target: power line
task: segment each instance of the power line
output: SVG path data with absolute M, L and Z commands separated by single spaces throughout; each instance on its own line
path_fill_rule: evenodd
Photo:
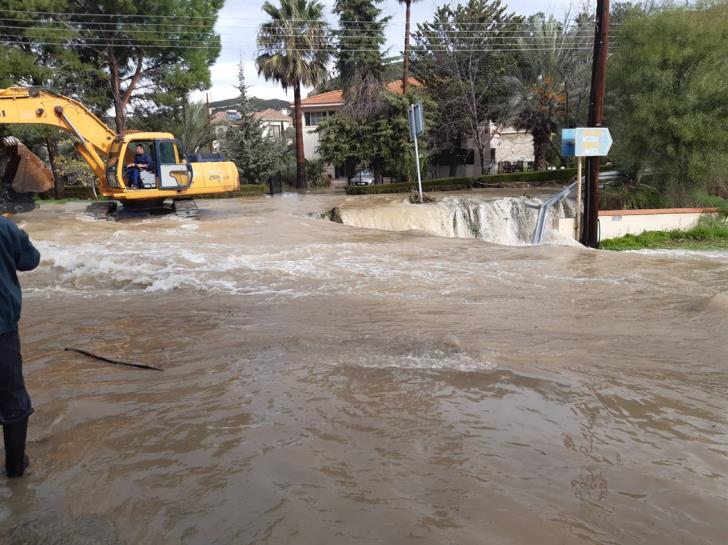
M 114 49 L 193 49 L 200 50 L 217 49 L 217 46 L 194 45 L 160 45 L 152 44 L 148 45 L 130 44 L 98 43 L 84 42 L 77 47 L 100 47 Z M 451 48 L 431 49 L 427 51 L 438 53 L 470 53 L 540 51 L 553 51 L 552 47 L 535 47 L 531 48 L 519 47 L 497 48 Z M 308 52 L 312 53 L 319 52 L 333 53 L 342 52 L 380 52 L 380 50 L 368 49 L 340 49 L 335 47 L 314 49 L 302 48 L 280 48 L 287 52 Z M 580 50 L 587 51 L 591 49 L 588 45 L 574 44 L 567 47 L 560 47 L 560 51 L 576 51 Z M 57 42 L 41 41 L 30 44 L 31 45 L 66 46 L 72 45 L 65 41 Z M 1 40 L 4 44 L 15 45 L 29 45 L 26 41 Z M 228 49 L 220 47 L 222 52 Z M 235 47 L 230 49 L 240 50 Z
M 93 29 L 97 32 L 119 32 L 126 31 L 156 33 L 159 29 L 157 24 L 149 23 L 142 23 L 136 24 L 122 23 L 123 27 L 116 23 L 101 23 L 86 21 L 46 21 L 26 21 L 5 17 L 0 17 L 0 21 L 8 28 L 27 29 L 71 29 L 77 27 L 83 29 Z M 411 35 L 438 35 L 442 34 L 451 35 L 481 34 L 486 35 L 514 35 L 531 36 L 541 34 L 536 30 L 522 28 L 510 30 L 487 29 L 477 30 L 449 29 L 417 30 Z M 313 32 L 328 32 L 342 35 L 371 33 L 375 30 L 357 29 L 341 29 L 323 26 Z M 206 27 L 191 25 L 175 25 L 167 31 L 178 33 L 197 33 L 201 30 L 209 31 L 211 27 Z M 246 27 L 270 30 L 283 30 L 291 32 L 296 30 L 295 25 L 284 24 L 276 25 L 265 24 Z M 593 36 L 593 32 L 586 29 L 563 31 L 561 35 L 576 35 Z M 145 26 L 155 26 L 154 30 L 138 29 Z M 223 27 L 224 29 L 239 30 L 240 27 Z M 101 25 L 111 25 L 113 28 L 105 28 Z
M 206 23 L 191 24 L 182 22 L 192 19 L 215 22 L 219 19 L 219 14 L 208 16 L 189 16 L 142 14 L 118 14 L 83 12 L 59 12 L 28 10 L 4 10 L 4 13 L 16 13 L 24 15 L 42 15 L 54 17 L 70 17 L 131 19 L 155 19 L 193 27 L 201 26 Z M 526 20 L 519 22 L 501 21 L 468 22 L 450 21 L 438 21 L 421 23 L 423 26 L 438 27 L 482 27 L 488 29 L 503 27 L 525 26 L 529 24 Z M 337 24 L 367 26 L 379 28 L 389 25 L 389 21 L 372 21 L 338 20 Z M 295 23 L 328 24 L 325 19 L 287 19 L 284 23 Z M 249 22 L 248 18 L 230 17 L 225 17 L 225 21 L 240 21 Z M 155 26 L 162 23 L 150 23 L 140 22 L 126 23 L 122 21 L 121 24 L 133 24 L 137 25 L 144 24 Z M 96 24 L 111 25 L 119 24 L 118 20 L 114 22 L 92 21 Z M 595 27 L 594 22 L 588 22 L 586 26 Z M 91 21 L 77 21 L 82 23 L 93 22 Z M 12 18 L 12 20 L 23 21 L 20 19 Z M 572 22 L 571 26 L 579 26 Z M 238 27 L 242 25 L 234 25 Z

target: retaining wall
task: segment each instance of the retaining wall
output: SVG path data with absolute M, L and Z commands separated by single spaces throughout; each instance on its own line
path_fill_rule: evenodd
M 617 210 L 605 210 L 599 212 L 600 232 L 600 240 L 614 239 L 628 234 L 637 235 L 647 231 L 667 231 L 677 229 L 685 230 L 696 226 L 703 215 L 715 215 L 718 210 L 714 208 L 675 208 L 669 209 Z M 558 227 L 559 232 L 565 235 L 575 237 L 574 228 L 574 218 L 561 218 Z

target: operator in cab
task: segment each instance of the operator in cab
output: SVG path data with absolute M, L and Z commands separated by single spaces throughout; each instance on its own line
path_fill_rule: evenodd
M 0 215 L 0 423 L 3 429 L 6 473 L 9 478 L 22 477 L 29 463 L 28 458 L 25 453 L 28 419 L 33 411 L 31 401 L 25 386 L 22 368 L 22 360 L 18 324 L 21 312 L 21 289 L 16 272 L 34 270 L 40 262 L 40 254 L 30 241 L 28 235 L 9 220 Z
M 140 144 L 135 147 L 135 154 L 133 162 L 126 165 L 128 170 L 128 181 L 131 187 L 142 189 L 143 187 L 141 175 L 141 171 L 147 171 L 151 170 L 151 159 L 145 152 L 143 145 Z

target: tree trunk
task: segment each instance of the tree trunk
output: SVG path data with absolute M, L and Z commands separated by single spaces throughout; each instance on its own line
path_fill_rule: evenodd
M 305 160 L 303 137 L 303 122 L 301 108 L 301 93 L 300 82 L 296 82 L 294 89 L 294 110 L 296 137 L 296 160 L 297 164 L 296 179 L 296 189 L 305 189 L 307 185 L 306 181 Z
M 456 153 L 452 153 L 450 154 L 449 177 L 454 177 L 457 175 L 457 171 L 459 164 L 457 163 L 459 163 L 455 154 Z
M 403 71 L 403 95 L 407 95 L 408 89 L 409 68 L 410 60 L 410 35 L 411 13 L 411 0 L 406 0 L 406 18 L 405 35 Z
M 372 162 L 372 168 L 374 176 L 374 184 L 383 184 L 383 172 L 384 168 L 381 160 L 374 158 Z
M 478 144 L 478 152 L 480 156 L 480 169 L 482 177 L 490 173 L 490 154 L 488 153 L 486 157 L 486 150 L 489 152 L 491 147 L 487 147 L 483 144 Z
M 546 155 L 547 148 L 549 147 L 550 135 L 541 130 L 535 130 L 532 134 L 533 138 L 534 160 L 534 166 L 535 170 L 545 170 L 547 166 Z
M 113 99 L 113 103 L 115 112 L 115 122 L 117 134 L 123 134 L 125 127 L 125 115 L 121 89 L 120 75 L 118 65 L 113 54 L 109 56 L 111 61 L 110 63 L 111 83 Z
M 50 138 L 45 138 L 45 143 L 48 151 L 49 161 L 54 180 L 54 188 L 53 190 L 55 199 L 61 199 L 65 198 L 65 193 L 64 180 L 57 167 L 56 162 L 56 158 L 58 154 L 57 143 L 56 141 Z

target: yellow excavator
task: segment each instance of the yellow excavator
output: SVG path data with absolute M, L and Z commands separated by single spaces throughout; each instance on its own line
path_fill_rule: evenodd
M 94 202 L 87 211 L 95 217 L 102 218 L 117 214 L 121 209 L 134 213 L 174 212 L 181 216 L 198 217 L 194 196 L 232 192 L 239 189 L 239 175 L 234 163 L 204 156 L 185 156 L 180 141 L 170 133 L 152 132 L 135 132 L 119 135 L 78 101 L 43 89 L 12 87 L 0 90 L 0 125 L 45 125 L 59 128 L 71 136 L 76 150 L 96 175 L 100 194 L 108 199 Z M 15 138 L 7 137 L 0 141 L 10 156 L 8 167 L 0 185 L 0 212 L 18 213 L 34 209 L 32 194 L 50 189 L 52 175 L 39 159 Z M 141 189 L 132 186 L 128 165 L 133 162 L 135 150 L 140 144 L 152 163 L 139 173 Z

